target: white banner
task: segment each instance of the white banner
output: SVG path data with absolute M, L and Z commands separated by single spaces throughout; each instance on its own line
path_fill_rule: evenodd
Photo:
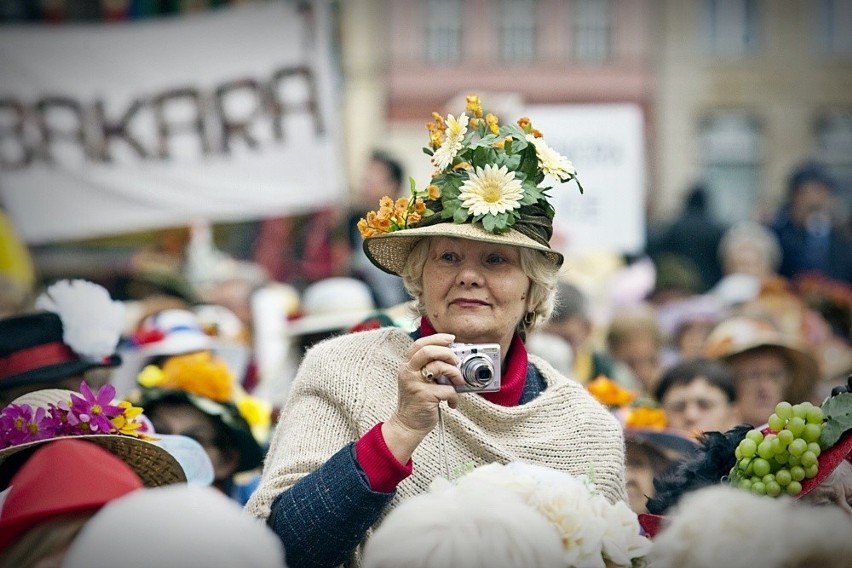
M 226 221 L 300 212 L 339 201 L 344 193 L 336 107 L 330 70 L 328 6 L 326 0 L 316 0 L 312 10 L 299 10 L 293 0 L 221 9 L 207 13 L 129 23 L 50 26 L 37 25 L 5 26 L 0 37 L 0 198 L 25 242 L 33 244 L 188 224 L 192 220 Z
M 553 244 L 563 252 L 610 251 L 625 253 L 640 253 L 645 247 L 645 161 L 643 117 L 638 106 L 625 104 L 529 106 L 526 111 L 534 126 L 542 131 L 548 144 L 574 163 L 586 194 L 581 196 L 574 182 L 556 184 L 550 192 L 556 212 Z

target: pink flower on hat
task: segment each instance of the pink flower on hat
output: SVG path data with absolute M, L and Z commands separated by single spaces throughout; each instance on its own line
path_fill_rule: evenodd
M 0 431 L 7 432 L 0 440 L 0 448 L 16 445 L 41 439 L 47 436 L 42 427 L 46 412 L 44 408 L 38 408 L 34 410 L 27 405 L 9 404 L 0 415 Z
M 111 419 L 121 414 L 125 409 L 111 404 L 116 392 L 114 387 L 110 384 L 102 385 L 97 394 L 93 393 L 89 386 L 83 381 L 80 391 L 83 397 L 73 394 L 71 396 L 72 403 L 68 417 L 69 424 L 73 425 L 88 424 L 87 428 L 93 433 L 111 433 L 114 429 Z

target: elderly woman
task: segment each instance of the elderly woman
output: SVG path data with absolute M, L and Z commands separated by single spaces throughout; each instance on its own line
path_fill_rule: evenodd
M 542 184 L 547 173 L 563 181 L 574 179 L 573 166 L 544 143 L 526 119 L 500 127 L 492 114 L 484 117 L 477 97 L 469 97 L 467 113 L 432 122 L 432 163 L 437 169 L 429 187 L 400 200 L 383 199 L 378 213 L 371 212 L 360 224 L 367 256 L 381 269 L 400 276 L 421 310 L 420 328 L 410 334 L 396 327 L 348 334 L 321 342 L 306 353 L 271 443 L 260 485 L 246 506 L 250 513 L 265 520 L 283 540 L 290 567 L 360 565 L 362 544 L 385 514 L 404 499 L 423 493 L 437 476 L 452 477 L 485 463 L 523 461 L 593 478 L 600 492 L 611 502 L 625 499 L 623 437 L 619 423 L 576 382 L 559 374 L 546 361 L 527 353 L 523 338 L 550 315 L 562 255 L 549 247 L 553 211 Z M 466 374 L 458 365 L 472 355 L 483 366 Z M 492 369 L 483 359 L 493 359 Z

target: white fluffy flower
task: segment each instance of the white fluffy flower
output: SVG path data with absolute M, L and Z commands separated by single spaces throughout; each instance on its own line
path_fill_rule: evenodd
M 534 137 L 533 135 L 527 133 L 526 139 L 535 146 L 539 164 L 545 174 L 556 178 L 562 181 L 566 181 L 576 175 L 576 170 L 573 164 L 568 159 L 549 147 L 543 139 Z
M 520 201 L 523 197 L 523 188 L 520 180 L 516 179 L 514 171 L 509 171 L 505 165 L 498 168 L 496 165 L 488 164 L 483 168 L 476 167 L 475 172 L 461 185 L 459 198 L 462 202 L 462 206 L 469 210 L 474 216 L 488 214 L 494 215 L 519 208 Z
M 440 147 L 436 150 L 431 159 L 432 164 L 439 170 L 443 170 L 449 166 L 458 152 L 462 149 L 464 135 L 466 134 L 469 119 L 465 113 L 462 113 L 457 120 L 453 115 L 448 115 L 446 122 L 447 126 L 444 140 Z
M 558 531 L 562 539 L 565 566 L 571 568 L 601 568 L 613 566 L 630 567 L 633 560 L 648 555 L 652 543 L 641 535 L 637 517 L 624 502 L 610 503 L 586 476 L 574 476 L 551 468 L 518 462 L 505 465 L 493 464 L 478 467 L 456 481 L 457 489 L 461 491 L 494 487 L 510 490 L 541 513 Z
M 34 303 L 37 308 L 54 312 L 60 317 L 63 328 L 63 341 L 80 356 L 100 360 L 113 354 L 120 339 L 124 316 L 124 303 L 112 300 L 107 290 L 101 286 L 88 281 L 78 279 L 59 281 L 51 286 Z

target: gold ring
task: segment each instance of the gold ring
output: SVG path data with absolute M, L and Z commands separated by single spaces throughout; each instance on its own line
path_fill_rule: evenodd
M 421 370 L 420 373 L 423 378 L 427 381 L 432 381 L 435 375 L 424 366 Z

